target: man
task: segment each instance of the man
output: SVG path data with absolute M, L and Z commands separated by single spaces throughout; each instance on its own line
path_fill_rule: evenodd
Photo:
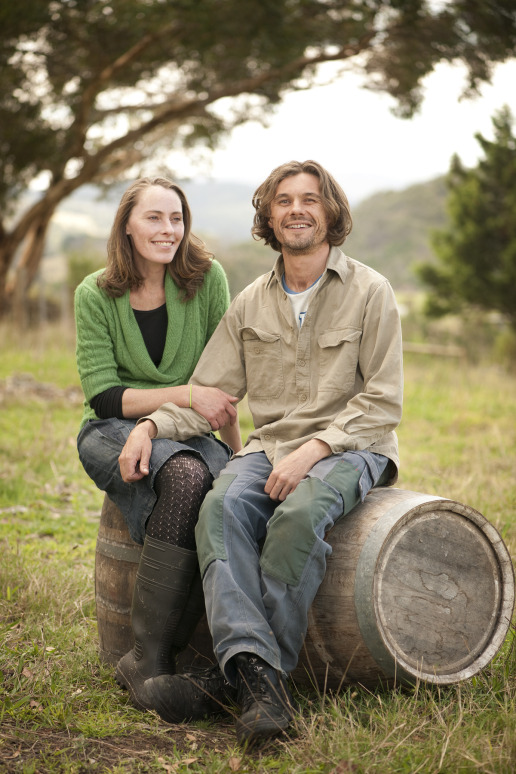
M 271 273 L 260 277 L 236 297 L 207 346 L 192 377 L 192 385 L 213 385 L 241 399 L 246 393 L 255 428 L 242 451 L 236 454 L 214 483 L 201 508 L 196 536 L 209 624 L 220 672 L 196 679 L 189 676 L 162 676 L 147 681 L 146 686 L 160 715 L 170 721 L 200 716 L 211 709 L 230 684 L 236 688 L 241 713 L 236 726 L 238 741 L 248 744 L 278 734 L 289 726 L 294 712 L 285 677 L 295 668 L 307 627 L 308 611 L 323 578 L 331 548 L 323 538 L 336 521 L 364 499 L 371 487 L 395 483 L 399 461 L 395 430 L 402 412 L 402 355 L 400 321 L 392 289 L 383 276 L 343 254 L 339 248 L 352 228 L 347 196 L 329 173 L 314 161 L 291 162 L 276 168 L 255 193 L 253 235 L 281 253 Z M 120 459 L 123 477 L 141 476 L 148 472 L 150 437 L 170 437 L 180 440 L 211 429 L 198 413 L 167 404 L 136 426 Z

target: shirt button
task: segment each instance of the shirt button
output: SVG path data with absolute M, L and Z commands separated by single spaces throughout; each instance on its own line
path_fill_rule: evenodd
M 300 366 L 303 367 L 305 366 L 306 362 L 305 360 L 300 360 L 299 363 Z
M 268 441 L 269 439 L 270 441 L 270 436 L 271 435 L 268 434 L 264 435 L 264 440 Z
M 303 394 L 301 395 L 300 396 L 300 400 L 301 402 L 305 402 L 307 400 L 307 396 Z

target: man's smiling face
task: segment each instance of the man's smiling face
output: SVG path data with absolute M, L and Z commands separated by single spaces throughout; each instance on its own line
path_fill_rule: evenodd
M 286 177 L 278 185 L 271 207 L 270 217 L 268 222 L 281 246 L 284 253 L 297 254 L 304 254 L 313 252 L 327 242 L 327 217 L 322 203 L 319 180 L 317 176 L 307 173 L 302 173 Z

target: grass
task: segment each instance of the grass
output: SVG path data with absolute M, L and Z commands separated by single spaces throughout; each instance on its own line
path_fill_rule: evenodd
M 512 773 L 516 767 L 516 643 L 512 629 L 501 651 L 485 671 L 466 682 L 445 688 L 420 684 L 414 688 L 372 692 L 355 685 L 334 696 L 303 693 L 300 698 L 303 711 L 290 737 L 246 755 L 235 744 L 232 719 L 178 726 L 163 724 L 155 714 L 136 712 L 113 680 L 112 669 L 98 660 L 94 596 L 94 554 L 102 496 L 82 471 L 74 446 L 81 409 L 71 333 L 55 328 L 29 335 L 21 345 L 8 330 L 0 333 L 0 773 L 88 772 L 270 772 L 302 774 L 477 772 Z M 516 457 L 516 394 L 513 377 L 496 368 L 412 355 L 406 358 L 405 416 L 399 431 L 402 460 L 401 488 L 452 498 L 476 508 L 500 530 L 512 555 L 516 555 L 516 490 L 514 472 Z

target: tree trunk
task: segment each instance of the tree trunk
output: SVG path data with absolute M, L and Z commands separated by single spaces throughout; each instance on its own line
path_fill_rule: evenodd
M 46 236 L 49 224 L 54 211 L 53 207 L 49 206 L 31 225 L 23 243 L 21 256 L 15 267 L 12 275 L 6 283 L 6 294 L 8 300 L 15 298 L 26 299 L 27 294 L 37 274 L 44 251 Z
M 20 244 L 20 239 L 12 232 L 8 233 L 4 230 L 0 228 L 0 319 L 5 318 L 11 307 L 12 301 L 12 297 L 7 290 L 7 286 L 10 279 L 10 272 L 14 264 Z
M 26 303 L 27 293 L 37 274 L 43 253 L 49 224 L 59 202 L 67 195 L 68 191 L 57 186 L 48 190 L 45 197 L 27 210 L 15 227 L 8 235 L 4 232 L 0 241 L 0 319 L 5 317 L 9 309 L 16 303 Z

